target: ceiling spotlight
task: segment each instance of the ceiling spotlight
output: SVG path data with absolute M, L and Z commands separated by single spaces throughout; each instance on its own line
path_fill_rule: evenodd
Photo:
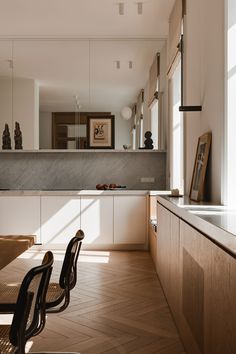
M 143 11 L 143 3 L 141 2 L 137 2 L 137 11 L 139 15 L 142 15 Z
M 118 59 L 116 62 L 115 60 L 116 66 L 117 67 L 115 68 L 120 69 L 120 61 Z
M 133 61 L 129 61 L 129 69 L 132 69 L 133 67 Z
M 124 2 L 119 2 L 118 5 L 119 11 L 119 15 L 124 15 Z
M 8 60 L 7 61 L 9 65 L 9 68 L 12 69 L 14 68 L 13 62 L 14 61 L 10 59 Z

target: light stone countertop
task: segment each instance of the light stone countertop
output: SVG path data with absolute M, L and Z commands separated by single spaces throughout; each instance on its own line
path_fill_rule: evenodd
M 0 190 L 0 196 L 91 196 L 107 196 L 122 195 L 126 196 L 137 195 L 137 196 L 142 195 L 146 196 L 149 195 L 154 195 L 167 194 L 167 191 L 156 191 L 140 190 L 118 189 L 112 190 Z
M 136 150 L 130 149 L 125 150 L 123 149 L 73 149 L 46 149 L 26 150 L 14 150 L 16 149 L 9 150 L 4 150 L 0 149 L 0 153 L 6 154 L 15 153 L 17 154 L 26 153 L 74 153 L 80 154 L 81 153 L 130 153 L 166 153 L 166 150 L 142 149 L 134 149 Z
M 191 202 L 188 197 L 157 196 L 157 201 L 172 212 L 207 236 L 226 250 L 236 258 L 236 210 L 225 206 L 202 203 Z

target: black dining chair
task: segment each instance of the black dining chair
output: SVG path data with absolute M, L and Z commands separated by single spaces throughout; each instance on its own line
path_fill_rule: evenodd
M 60 274 L 59 281 L 57 282 L 50 282 L 48 286 L 46 297 L 46 313 L 56 313 L 61 312 L 65 310 L 69 304 L 70 298 L 70 291 L 75 287 L 77 280 L 77 263 L 83 239 L 84 239 L 84 233 L 82 230 L 78 230 L 76 234 L 70 241 L 67 246 Z M 17 296 L 19 291 L 20 283 L 9 287 L 7 284 L 0 283 L 0 313 L 12 313 L 15 311 Z
M 69 304 L 70 300 L 70 291 L 75 287 L 77 280 L 77 263 L 83 239 L 84 239 L 84 233 L 82 230 L 78 230 L 76 234 L 70 241 L 67 247 L 59 279 L 59 282 L 50 282 L 47 293 L 46 298 L 46 313 L 56 313 L 61 312 L 65 310 Z
M 13 318 L 11 325 L 0 325 L 0 353 L 5 354 L 25 354 L 25 347 L 27 340 L 41 332 L 45 324 L 45 299 L 52 269 L 53 259 L 53 255 L 51 251 L 48 251 L 43 258 L 42 264 L 31 269 L 25 276 L 21 284 L 15 306 Z

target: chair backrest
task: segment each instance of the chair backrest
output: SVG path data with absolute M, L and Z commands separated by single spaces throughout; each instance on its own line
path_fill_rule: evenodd
M 48 286 L 52 269 L 53 259 L 53 255 L 51 251 L 48 251 L 43 258 L 42 264 L 31 269 L 25 276 L 20 287 L 16 305 L 16 309 L 14 314 L 10 331 L 10 340 L 12 344 L 18 348 L 18 353 L 24 352 L 24 347 L 27 340 L 34 335 L 41 323 L 43 315 L 45 317 L 45 299 Z
M 83 238 L 84 238 L 84 233 L 82 230 L 78 230 L 76 234 L 70 241 L 67 247 L 63 263 L 59 281 L 60 287 L 63 289 L 69 288 L 69 290 L 73 289 L 76 284 L 77 278 L 77 262 L 81 247 Z

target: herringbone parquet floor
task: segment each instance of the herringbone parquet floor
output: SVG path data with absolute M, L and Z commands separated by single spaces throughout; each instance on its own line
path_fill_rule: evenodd
M 180 354 L 185 353 L 173 321 L 159 282 L 149 252 L 97 252 L 81 251 L 78 266 L 78 282 L 76 287 L 72 292 L 70 306 L 62 314 L 48 314 L 46 326 L 43 332 L 28 343 L 28 347 L 30 351 L 78 352 L 82 354 L 97 354 L 101 353 L 112 354 L 124 354 L 128 353 L 143 354 Z M 9 274 L 10 266 L 0 271 L 0 281 L 17 278 L 16 274 L 24 272 L 25 268 L 38 264 L 44 252 L 38 252 L 36 247 L 27 252 L 29 258 L 17 260 L 15 267 Z M 60 271 L 63 255 L 61 251 L 54 251 L 55 263 L 52 277 L 57 277 Z M 14 277 L 12 271 L 16 271 Z

